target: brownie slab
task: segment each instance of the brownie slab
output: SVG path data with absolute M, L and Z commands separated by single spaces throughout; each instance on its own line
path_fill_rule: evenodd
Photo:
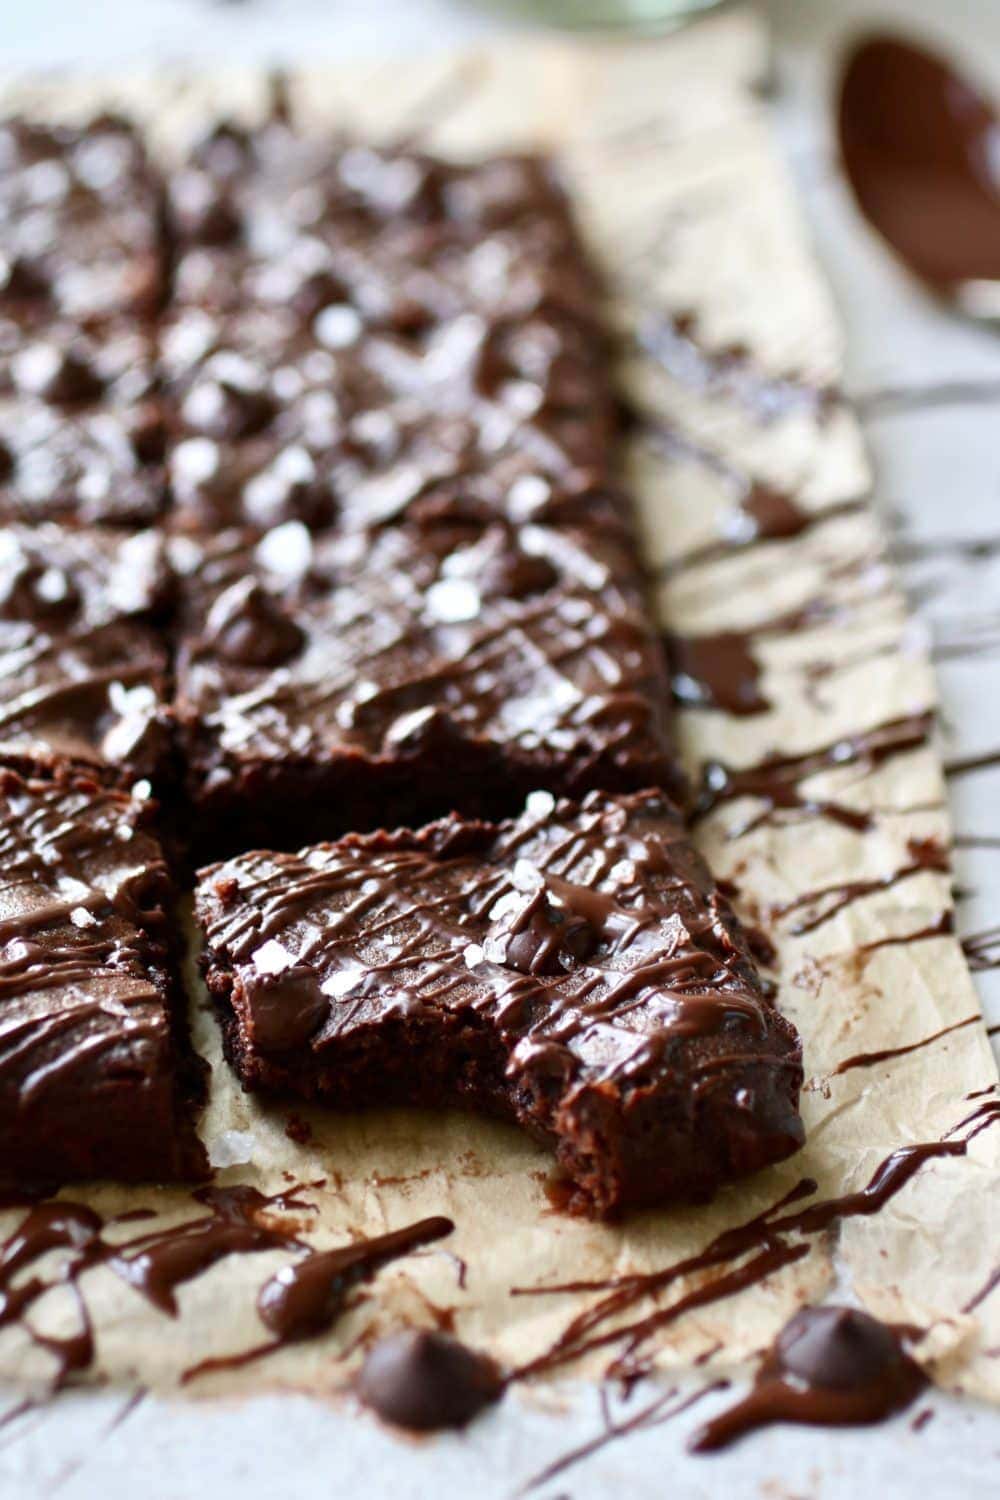
M 416 823 L 453 809 L 478 815 L 512 812 L 537 786 L 572 795 L 596 786 L 630 790 L 673 781 L 663 654 L 647 616 L 630 541 L 613 532 L 449 520 L 434 525 L 389 528 L 376 533 L 312 535 L 292 522 L 254 539 L 236 532 L 203 544 L 180 538 L 172 555 L 181 575 L 182 606 L 176 704 L 195 812 L 195 835 L 226 851 L 259 843 L 285 847 L 348 830 Z
M 267 525 L 290 519 L 345 528 L 397 520 L 439 489 L 473 491 L 480 503 L 499 503 L 515 480 L 606 482 L 614 422 L 604 343 L 595 313 L 599 298 L 562 194 L 544 161 L 509 157 L 470 167 L 445 164 L 413 153 L 316 143 L 275 122 L 255 132 L 217 131 L 171 181 L 174 230 L 181 248 L 175 271 L 174 310 L 162 342 L 168 389 L 178 393 L 178 432 L 170 463 L 175 513 L 194 530 L 244 523 Z
M 357 835 L 290 854 L 252 852 L 200 871 L 195 908 L 206 939 L 206 978 L 221 1014 L 227 1054 L 245 1088 L 301 1097 L 351 1109 L 387 1104 L 460 1105 L 510 1118 L 553 1149 L 579 1206 L 607 1217 L 642 1205 L 709 1197 L 721 1183 L 792 1154 L 803 1141 L 797 1105 L 803 1072 L 797 1034 L 765 998 L 743 937 L 669 802 L 656 792 L 616 797 L 593 793 L 576 806 L 536 792 L 519 819 L 494 825 L 451 817 L 417 831 Z
M 38 771 L 69 764 L 90 767 L 116 779 L 161 778 L 170 748 L 164 713 L 169 649 L 161 627 L 171 603 L 172 583 L 163 539 L 154 531 L 129 534 L 110 529 L 64 527 L 49 522 L 38 526 L 10 525 L 0 528 L 0 762 Z
M 176 974 L 175 891 L 151 825 L 152 805 L 77 776 L 29 782 L 6 770 L 0 774 L 0 865 L 4 871 L 0 907 L 0 1181 L 24 1183 L 103 1177 L 131 1180 L 166 1180 L 202 1176 L 208 1167 L 194 1131 L 193 1112 L 203 1090 L 202 1073 L 186 1041 L 182 992 Z

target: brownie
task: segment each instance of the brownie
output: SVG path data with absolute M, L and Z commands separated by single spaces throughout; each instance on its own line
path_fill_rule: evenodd
M 165 496 L 162 468 L 165 430 L 158 402 L 153 318 L 164 295 L 166 254 L 161 191 L 136 134 L 121 121 L 103 117 L 82 128 L 49 128 L 18 120 L 0 123 L 0 520 L 72 519 L 86 523 L 141 524 L 160 514 Z
M 109 320 L 89 327 L 22 307 L 11 309 L 0 305 L 0 520 L 62 520 L 104 524 L 139 525 L 154 519 L 163 509 L 165 494 L 163 472 L 165 425 L 158 395 L 153 342 L 149 331 L 127 320 Z
M 178 252 L 173 310 L 161 340 L 165 378 L 178 416 L 170 467 L 176 517 L 194 529 L 299 519 L 310 525 L 353 527 L 406 517 L 414 503 L 472 494 L 481 506 L 497 506 L 518 478 L 579 488 L 607 483 L 614 421 L 604 342 L 595 317 L 599 297 L 561 193 L 545 163 L 533 158 L 505 158 L 471 167 L 452 166 L 408 152 L 319 144 L 276 122 L 256 132 L 217 131 L 170 182 Z
M 6 770 L 0 774 L 0 853 L 4 874 L 0 951 L 0 1180 L 54 1182 L 99 1176 L 128 1180 L 171 1180 L 205 1175 L 207 1165 L 192 1118 L 203 1091 L 202 1071 L 187 1043 L 182 992 L 176 974 L 175 890 L 150 823 L 152 804 L 78 777 L 29 782 Z
M 148 316 L 157 310 L 163 294 L 165 263 L 162 190 L 136 129 L 121 119 L 103 116 L 79 126 L 49 126 L 18 118 L 0 121 L 0 302 L 32 300 L 80 321 L 122 314 Z
M 765 996 L 744 939 L 669 801 L 655 791 L 626 796 L 591 793 L 577 806 L 536 792 L 517 821 L 490 824 L 451 817 L 419 830 L 357 835 L 290 854 L 251 852 L 200 871 L 195 910 L 206 939 L 206 980 L 221 1013 L 227 1054 L 245 1088 L 353 1109 L 380 1105 L 465 1106 L 513 1120 L 551 1148 L 569 1181 L 571 1204 L 606 1217 L 641 1205 L 708 1198 L 722 1183 L 788 1156 L 804 1139 L 797 1104 L 802 1075 L 800 1042 Z
M 38 771 L 67 764 L 93 768 L 115 779 L 161 778 L 166 770 L 170 747 L 166 716 L 168 644 L 161 627 L 171 603 L 172 585 L 164 539 L 154 531 L 129 534 L 109 529 L 64 527 L 46 522 L 37 526 L 9 525 L 0 529 L 0 763 Z
M 234 849 L 261 842 L 285 848 L 342 831 L 416 823 L 451 810 L 479 815 L 511 812 L 534 787 L 572 795 L 596 787 L 630 790 L 673 782 L 663 650 L 647 616 L 631 543 L 615 532 L 451 519 L 418 527 L 398 526 L 373 533 L 311 535 L 301 523 L 289 522 L 256 538 L 237 531 L 204 543 L 179 538 L 172 553 L 182 581 L 176 701 L 199 848 Z

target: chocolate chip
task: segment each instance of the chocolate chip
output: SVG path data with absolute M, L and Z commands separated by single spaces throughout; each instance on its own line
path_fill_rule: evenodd
M 510 546 L 490 557 L 477 579 L 481 595 L 488 598 L 522 599 L 534 594 L 543 592 L 556 584 L 559 576 L 555 568 L 546 558 L 524 552 L 520 547 Z
M 464 1426 L 484 1408 L 500 1399 L 504 1386 L 503 1378 L 494 1361 L 457 1341 L 437 1332 L 406 1330 L 381 1339 L 368 1354 L 357 1377 L 356 1388 L 362 1402 L 386 1421 L 410 1430 L 423 1431 Z
M 161 462 L 165 456 L 167 440 L 166 422 L 163 412 L 154 401 L 135 406 L 126 416 L 126 426 L 133 450 L 138 461 L 144 464 Z
M 330 1003 L 319 987 L 315 973 L 304 967 L 291 967 L 277 974 L 252 974 L 242 980 L 242 996 L 247 1008 L 247 1024 L 257 1046 L 264 1052 L 280 1052 L 298 1047 L 306 1042 L 329 1011 Z
M 787 1324 L 778 1339 L 773 1358 L 774 1367 L 784 1374 L 790 1374 L 809 1386 L 835 1390 L 852 1390 L 882 1382 L 886 1373 L 901 1362 L 902 1352 L 898 1338 L 891 1328 L 862 1312 L 846 1307 L 807 1308 Z
M 236 440 L 251 436 L 264 428 L 274 415 L 275 407 L 273 400 L 265 391 L 248 388 L 223 379 L 207 378 L 196 383 L 187 394 L 182 405 L 181 414 L 189 428 L 219 439 Z
M 176 174 L 172 187 L 172 204 L 173 216 L 180 236 L 187 242 L 210 246 L 218 246 L 230 243 L 239 236 L 241 229 L 240 217 L 224 189 L 204 173 L 193 170 Z
M 330 305 L 349 301 L 349 294 L 343 283 L 330 270 L 320 270 L 304 277 L 295 290 L 291 299 L 292 308 L 303 318 L 310 321 L 324 308 Z
M 240 666 L 273 667 L 286 661 L 300 650 L 305 639 L 304 633 L 281 609 L 273 597 L 251 578 L 245 578 L 224 591 L 213 604 L 206 623 L 205 641 L 217 655 Z
M 244 500 L 247 516 L 254 524 L 270 528 L 289 521 L 300 521 L 310 527 L 326 526 L 333 517 L 334 499 L 328 481 L 319 477 L 316 466 L 307 450 L 298 446 L 290 446 L 277 454 L 268 468 L 255 475 L 244 488 Z
M 587 959 L 599 945 L 599 935 L 584 917 L 572 911 L 561 909 L 549 900 L 542 887 L 532 892 L 507 898 L 503 910 L 490 926 L 484 944 L 484 953 L 487 958 L 526 975 L 556 975 Z
M 46 566 L 23 555 L 0 578 L 0 617 L 8 620 L 27 621 L 45 621 L 64 618 L 75 612 L 80 604 L 79 594 L 72 581 L 60 568 Z
M 0 255 L 0 301 L 16 301 L 45 296 L 49 289 L 47 280 L 39 267 L 24 256 L 11 257 Z
M 14 376 L 17 387 L 23 392 L 37 396 L 54 405 L 71 405 L 97 399 L 103 390 L 103 382 L 84 355 L 75 350 L 48 343 L 39 343 L 23 351 L 14 361 Z

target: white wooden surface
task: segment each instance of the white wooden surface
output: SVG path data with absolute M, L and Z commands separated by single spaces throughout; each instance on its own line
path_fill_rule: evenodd
M 955 540 L 1000 538 L 1000 336 L 961 324 L 924 300 L 859 224 L 831 163 L 826 92 L 839 45 L 849 31 L 882 19 L 942 39 L 1000 89 L 1000 7 L 992 0 L 894 0 L 773 0 L 762 6 L 775 26 L 778 87 L 773 113 L 825 266 L 839 298 L 849 336 L 848 385 L 859 402 L 877 465 L 877 498 L 904 551 L 923 553 L 903 570 L 941 651 L 974 637 L 984 649 L 939 660 L 944 711 L 956 757 L 1000 748 L 1000 556 L 972 562 L 955 554 Z M 297 1399 L 197 1408 L 147 1399 L 131 1406 L 120 1392 L 70 1396 L 3 1426 L 0 1410 L 0 1498 L 151 1496 L 155 1499 L 362 1496 L 508 1497 L 548 1462 L 601 1431 L 596 1395 L 571 1391 L 548 1411 L 526 1406 L 481 1421 L 466 1435 L 421 1444 L 393 1439 L 367 1419 Z M 4 67 L 112 66 L 139 61 L 254 62 L 345 57 L 362 50 L 426 48 L 480 36 L 501 26 L 495 15 L 445 0 L 81 0 L 5 0 L 1 31 Z M 717 1495 L 824 1499 L 852 1495 L 963 1497 L 989 1487 L 1000 1453 L 1000 1416 L 967 1404 L 935 1397 L 935 1417 L 918 1435 L 904 1419 L 877 1431 L 830 1434 L 777 1430 L 712 1461 L 683 1458 L 684 1420 L 614 1443 L 535 1492 L 544 1500 L 620 1495 L 689 1498 Z M 1000 849 L 959 851 L 960 921 L 966 932 L 992 926 L 1000 909 Z M 952 787 L 958 832 L 1000 835 L 999 769 L 956 780 Z M 1000 1022 L 1000 978 L 983 975 L 983 995 L 993 1023 Z

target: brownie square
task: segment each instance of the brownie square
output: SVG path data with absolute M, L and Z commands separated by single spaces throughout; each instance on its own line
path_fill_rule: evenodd
M 162 469 L 166 429 L 158 396 L 152 336 L 145 328 L 123 319 L 83 325 L 36 308 L 0 304 L 0 520 L 62 520 L 104 524 L 139 525 L 156 518 L 163 508 L 165 493 Z
M 203 1091 L 202 1071 L 186 1040 L 183 994 L 176 973 L 175 891 L 151 823 L 153 805 L 78 776 L 29 782 L 6 770 L 0 774 L 0 858 L 4 873 L 0 925 L 0 1180 L 21 1184 L 99 1177 L 127 1180 L 167 1180 L 204 1176 L 208 1166 L 194 1130 L 193 1113 Z
M 765 997 L 740 929 L 665 797 L 649 792 L 617 797 L 593 792 L 577 806 L 536 792 L 518 820 L 494 825 L 452 817 L 416 831 L 356 835 L 289 854 L 252 852 L 200 871 L 195 908 L 206 939 L 206 979 L 221 1013 L 227 1054 L 244 1087 L 351 1109 L 401 1103 L 438 1107 L 460 1105 L 510 1118 L 552 1148 L 570 1182 L 574 1205 L 605 1216 L 674 1199 L 705 1200 L 721 1183 L 786 1157 L 803 1143 L 797 1104 L 802 1075 L 799 1038 Z
M 318 145 L 276 122 L 256 132 L 218 131 L 171 180 L 175 232 L 181 247 L 174 279 L 174 312 L 161 341 L 167 382 L 180 404 L 178 438 L 170 461 L 175 513 L 181 524 L 206 530 L 232 524 L 272 525 L 286 519 L 354 528 L 409 517 L 411 506 L 459 492 L 496 511 L 517 478 L 572 487 L 607 483 L 614 416 L 604 343 L 595 315 L 599 293 L 576 236 L 565 200 L 543 161 L 511 157 L 465 168 L 411 153 Z
M 669 784 L 674 781 L 662 647 L 648 618 L 630 541 L 613 531 L 449 521 L 418 527 L 399 526 L 374 533 L 312 535 L 294 522 L 255 538 L 234 532 L 205 543 L 181 538 L 173 548 L 182 594 L 176 701 L 198 836 L 232 849 L 260 842 L 286 847 L 341 831 L 419 822 L 452 809 L 475 814 L 509 813 L 537 786 L 572 795 L 599 785 L 612 790 Z
M 113 779 L 162 778 L 169 760 L 170 740 L 166 718 L 168 645 L 163 626 L 174 590 L 163 538 L 156 532 L 124 533 L 109 529 L 69 528 L 46 522 L 37 526 L 9 525 L 0 529 L 0 762 L 30 770 L 47 770 L 67 764 L 90 767 Z
M 0 300 L 33 300 L 80 321 L 125 313 L 146 318 L 156 312 L 163 295 L 165 265 L 162 190 L 135 129 L 124 120 L 104 116 L 81 126 L 48 126 L 16 118 L 0 122 Z

